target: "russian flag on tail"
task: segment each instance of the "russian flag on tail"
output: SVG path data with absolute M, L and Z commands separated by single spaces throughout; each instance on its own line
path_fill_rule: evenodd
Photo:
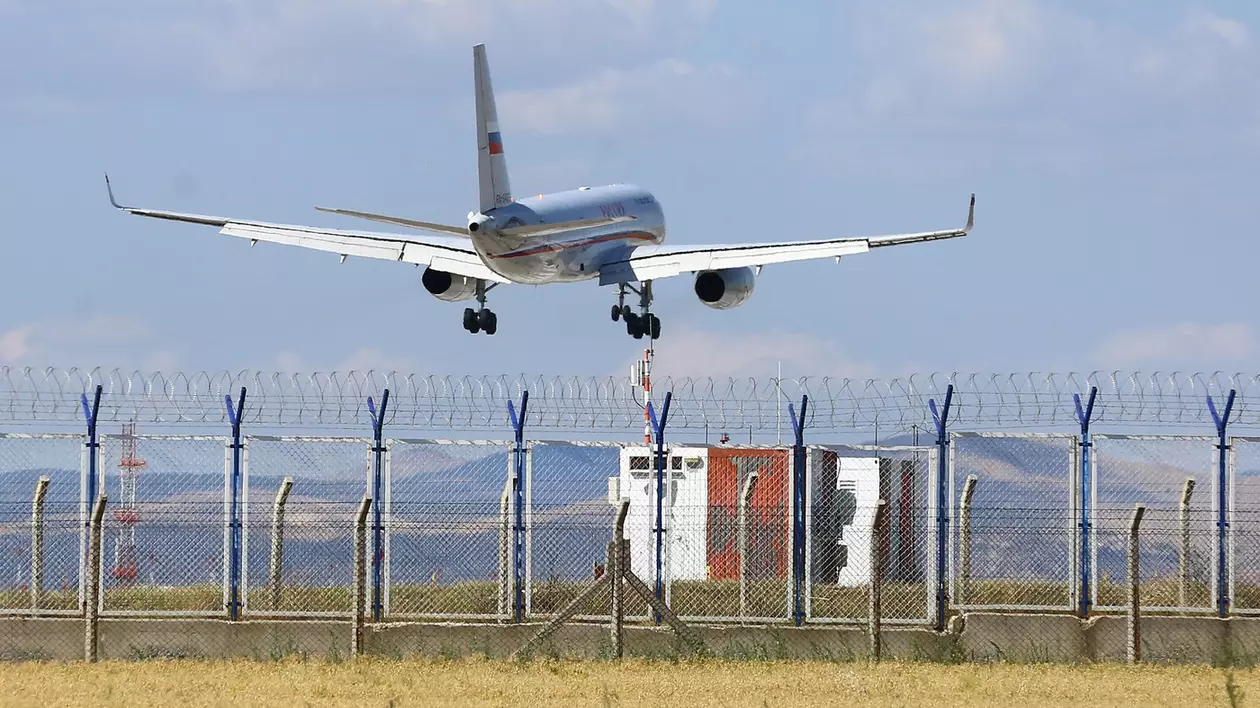
M 488 133 L 488 141 L 489 151 L 490 155 L 503 154 L 503 146 L 500 131 L 493 131 Z

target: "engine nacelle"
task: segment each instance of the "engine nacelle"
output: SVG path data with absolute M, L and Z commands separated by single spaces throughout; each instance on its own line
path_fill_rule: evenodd
M 427 291 L 440 300 L 452 302 L 470 299 L 476 295 L 476 279 L 450 273 L 427 267 L 422 276 L 422 283 Z
M 744 303 L 753 294 L 756 275 L 750 267 L 703 271 L 697 273 L 694 285 L 695 293 L 702 302 L 712 308 L 721 310 L 734 308 Z

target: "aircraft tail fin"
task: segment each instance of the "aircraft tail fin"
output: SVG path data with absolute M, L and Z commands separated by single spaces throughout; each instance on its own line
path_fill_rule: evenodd
M 491 209 L 511 203 L 512 199 L 502 139 L 499 128 L 496 108 L 484 43 L 473 47 L 478 149 L 478 175 L 480 195 L 480 209 L 483 214 Z

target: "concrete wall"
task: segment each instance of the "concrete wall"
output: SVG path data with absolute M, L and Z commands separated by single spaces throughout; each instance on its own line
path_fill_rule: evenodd
M 1125 661 L 1126 619 L 1121 616 L 1103 616 L 1084 621 L 1065 615 L 973 613 L 963 616 L 957 633 L 937 634 L 926 629 L 890 628 L 883 633 L 884 657 L 910 660 L 1052 662 Z M 101 659 L 134 659 L 176 657 L 276 659 L 293 655 L 342 660 L 350 654 L 351 628 L 346 621 L 251 621 L 234 623 L 208 619 L 149 619 L 101 618 L 99 652 Z M 1153 662 L 1256 664 L 1260 659 L 1260 618 L 1165 617 L 1149 616 L 1142 618 L 1143 660 Z M 740 659 L 808 659 L 861 660 L 867 657 L 868 638 L 861 627 L 707 626 L 695 627 L 711 656 Z M 365 630 L 364 653 L 400 658 L 474 656 L 507 657 L 542 627 L 540 623 L 516 625 L 437 623 L 401 623 L 370 626 Z M 83 658 L 84 626 L 83 619 L 0 617 L 0 660 L 77 660 Z M 611 656 L 611 643 L 606 625 L 566 625 L 535 654 L 593 659 Z M 625 655 L 641 657 L 687 656 L 689 650 L 664 627 L 626 626 Z

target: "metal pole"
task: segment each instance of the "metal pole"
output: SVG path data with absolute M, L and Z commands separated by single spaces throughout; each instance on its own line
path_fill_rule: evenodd
M 1179 570 L 1179 607 L 1184 608 L 1189 607 L 1188 591 L 1191 571 L 1190 566 L 1190 503 L 1196 480 L 1192 477 L 1187 477 L 1185 481 L 1179 507 L 1180 537 Z
M 649 418 L 656 438 L 656 528 L 655 581 L 654 596 L 660 602 L 664 602 L 664 569 L 663 556 L 664 546 L 663 501 L 665 489 L 666 460 L 664 434 L 672 397 L 672 391 L 666 393 L 662 412 L 659 420 L 650 401 L 648 405 Z M 654 620 L 657 625 L 661 623 L 661 613 L 655 613 Z
M 1092 531 L 1092 521 L 1090 515 L 1092 495 L 1090 491 L 1092 474 L 1092 442 L 1090 438 L 1090 427 L 1098 388 L 1092 386 L 1087 405 L 1082 409 L 1080 394 L 1074 394 L 1074 404 L 1080 426 L 1080 474 L 1079 487 L 1081 491 L 1079 532 L 1080 536 L 1080 558 L 1078 564 L 1080 571 L 1079 582 L 1078 612 L 1081 618 L 1088 617 L 1092 603 L 1090 590 L 1092 571 L 1091 566 L 1092 560 L 1090 543 Z
M 42 476 L 37 482 L 32 505 L 31 575 L 30 592 L 32 610 L 39 610 L 44 578 L 44 504 L 50 479 L 46 476 Z
M 229 594 L 228 603 L 229 617 L 233 622 L 240 619 L 241 604 L 240 589 L 241 582 L 242 535 L 240 505 L 240 488 L 242 476 L 242 451 L 241 424 L 246 395 L 246 387 L 241 387 L 238 399 L 234 405 L 230 395 L 225 395 L 225 404 L 232 432 L 231 450 L 232 454 L 232 471 L 230 484 L 229 533 L 230 534 L 229 579 Z
M 270 605 L 272 610 L 279 610 L 281 603 L 284 535 L 284 515 L 285 505 L 293 484 L 292 477 L 286 477 L 282 482 L 273 506 L 272 534 L 269 581 L 270 595 Z
M 745 621 L 748 615 L 747 606 L 747 513 L 759 474 L 757 471 L 752 471 L 745 480 L 740 496 L 737 518 L 739 575 L 739 609 L 741 621 Z
M 629 559 L 624 534 L 624 525 L 630 503 L 628 499 L 621 499 L 615 521 L 613 543 L 610 548 L 606 573 L 611 583 L 611 638 L 615 657 L 621 659 L 624 653 L 623 627 L 624 623 L 624 568 Z
M 353 595 L 354 601 L 352 631 L 351 657 L 362 653 L 366 608 L 366 590 L 367 518 L 373 502 L 371 496 L 365 495 L 355 517 L 354 528 Z
M 100 384 L 95 387 L 94 397 L 90 404 L 86 394 L 81 394 L 81 402 L 87 427 L 87 472 L 84 487 L 81 491 L 80 521 L 83 526 L 80 551 L 86 555 L 89 551 L 90 517 L 94 500 L 99 496 L 98 483 L 99 443 L 97 433 L 97 420 L 103 388 Z M 80 574 L 86 576 L 88 558 L 80 558 Z M 80 577 L 80 588 L 86 591 L 85 579 Z
M 808 409 L 808 397 L 803 395 L 799 416 L 789 403 L 788 408 L 794 432 L 792 482 L 793 507 L 792 544 L 793 599 L 792 614 L 794 626 L 800 626 L 804 623 L 805 591 L 805 563 L 807 541 L 805 532 L 806 454 L 804 439 L 805 422 Z
M 977 476 L 973 474 L 968 476 L 964 484 L 959 510 L 959 555 L 958 602 L 964 603 L 970 600 L 970 588 L 972 568 L 971 503 L 977 481 Z
M 101 601 L 101 555 L 103 516 L 107 500 L 105 495 L 101 495 L 96 500 L 89 522 L 89 541 L 86 585 L 87 589 L 84 611 L 85 623 L 85 662 L 96 662 L 98 658 L 99 618 L 99 609 Z
M 1129 599 L 1127 617 L 1127 658 L 1129 663 L 1137 663 L 1141 657 L 1140 632 L 1140 614 L 1139 541 L 1138 530 L 1145 508 L 1142 504 L 1136 504 L 1131 519 L 1128 542 L 1128 566 L 1127 570 Z
M 384 576 L 384 547 L 382 506 L 385 500 L 384 489 L 385 447 L 383 443 L 383 425 L 385 420 L 389 398 L 389 388 L 383 390 L 379 412 L 375 407 L 372 397 L 368 397 L 367 402 L 370 416 L 373 426 L 373 482 L 370 494 L 373 499 L 372 560 L 372 615 L 374 621 L 380 621 L 383 615 L 384 605 L 382 592 Z
M 868 631 L 870 647 L 871 660 L 878 662 L 881 657 L 881 628 L 883 571 L 884 566 L 883 547 L 884 543 L 887 503 L 881 498 L 877 503 L 872 527 L 869 562 L 870 587 L 868 615 Z
M 514 467 L 512 483 L 513 487 L 514 522 L 513 535 L 513 619 L 517 624 L 524 620 L 525 599 L 524 594 L 524 568 L 525 564 L 524 551 L 524 493 L 526 458 L 526 451 L 524 439 L 524 426 L 526 421 L 529 391 L 522 391 L 522 397 L 519 416 L 511 401 L 508 402 L 509 418 L 514 430 L 514 446 L 513 453 Z
M 936 632 L 944 631 L 948 601 L 946 593 L 946 554 L 948 539 L 949 518 L 948 479 L 948 419 L 952 404 L 954 385 L 948 384 L 943 408 L 939 412 L 934 399 L 929 399 L 929 407 L 938 431 L 937 512 L 936 549 Z
M 1208 406 L 1217 428 L 1219 438 L 1218 446 L 1217 510 L 1216 587 L 1216 601 L 1218 617 L 1228 616 L 1229 606 L 1227 552 L 1228 518 L 1227 491 L 1229 483 L 1228 474 L 1228 459 L 1230 447 L 1228 443 L 1227 429 L 1236 394 L 1236 390 L 1230 389 L 1224 412 L 1219 416 L 1211 395 L 1207 397 Z
M 512 595 L 510 587 L 511 581 L 511 555 L 510 550 L 511 528 L 511 510 L 513 486 L 511 478 L 512 474 L 510 470 L 500 500 L 499 555 L 499 576 L 497 613 L 501 619 L 508 617 L 508 603 Z

